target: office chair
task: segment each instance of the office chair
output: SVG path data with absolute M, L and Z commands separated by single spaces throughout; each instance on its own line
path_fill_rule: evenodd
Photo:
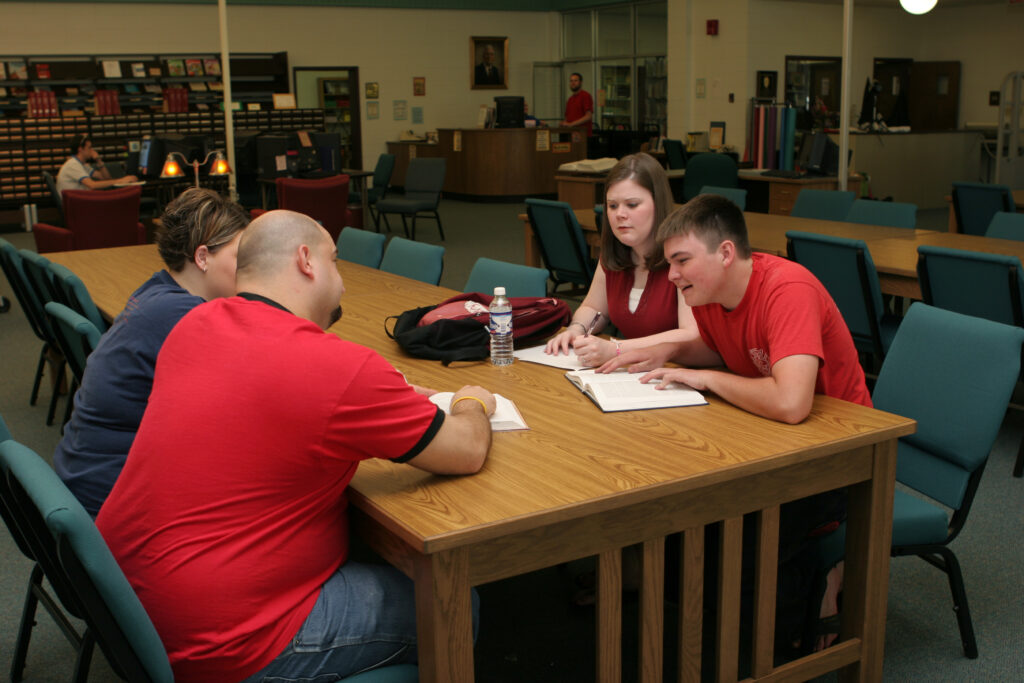
M 995 213 L 1000 211 L 1007 212 L 1015 212 L 1015 206 L 1009 186 L 969 182 L 953 182 L 952 196 L 954 211 L 959 231 L 966 234 L 984 235 Z
M 275 182 L 279 208 L 295 211 L 309 216 L 320 223 L 330 234 L 332 240 L 337 241 L 342 229 L 350 223 L 348 211 L 350 177 L 344 174 L 319 179 L 277 178 Z
M 53 470 L 32 451 L 10 438 L 5 439 L 0 434 L 0 512 L 19 550 L 33 563 L 11 663 L 10 680 L 21 681 L 24 673 L 30 641 L 38 606 L 43 605 L 77 654 L 72 679 L 76 683 L 83 683 L 87 680 L 94 647 L 94 636 L 88 628 L 81 632 L 69 619 L 69 615 L 78 618 L 84 617 L 84 610 L 72 582 L 60 566 L 55 543 L 37 506 L 31 502 L 28 492 L 39 479 L 34 472 L 39 471 L 43 480 L 59 480 Z M 43 583 L 44 576 L 48 581 L 50 589 Z
M 443 269 L 444 247 L 417 242 L 399 237 L 394 237 L 388 244 L 380 265 L 380 270 L 435 285 L 439 283 Z
M 686 162 L 686 173 L 683 184 L 683 198 L 685 202 L 698 195 L 703 187 L 709 185 L 726 188 L 736 188 L 738 184 L 738 168 L 736 163 L 729 155 L 712 153 L 702 153 L 691 156 Z
M 668 163 L 668 169 L 682 169 L 686 168 L 687 158 L 687 152 L 681 140 L 664 138 L 662 142 L 662 147 L 665 153 Z
M 1020 261 L 1017 257 L 921 245 L 918 249 L 918 278 L 924 302 L 937 307 L 1018 327 L 1024 327 L 1024 277 Z M 1015 478 L 1024 475 L 1024 441 L 1022 439 L 1013 471 Z
M 711 185 L 706 185 L 700 188 L 700 194 L 713 194 L 725 197 L 738 206 L 741 210 L 745 210 L 747 190 L 734 187 L 719 187 Z
M 139 185 L 102 191 L 68 190 L 63 193 L 65 228 L 42 223 L 33 224 L 33 229 L 37 250 L 41 253 L 142 244 L 146 243 L 146 233 L 144 225 L 138 221 L 141 191 Z
M 337 240 L 338 258 L 373 268 L 380 268 L 386 236 L 379 233 L 372 233 L 361 229 L 350 227 L 344 227 Z
M 480 257 L 475 263 L 463 290 L 465 292 L 476 292 L 491 294 L 495 287 L 504 286 L 509 297 L 546 297 L 548 272 L 544 269 Z
M 917 205 L 910 203 L 891 202 L 861 199 L 856 199 L 851 206 L 845 218 L 847 222 L 863 224 L 907 228 L 912 229 L 916 227 L 916 221 Z
M 19 251 L 22 270 L 25 276 L 26 288 L 30 295 L 26 300 L 34 308 L 48 348 L 52 352 L 48 358 L 55 372 L 53 387 L 46 420 L 47 425 L 53 425 L 60 390 L 65 378 L 65 360 L 61 352 L 56 331 L 53 323 L 45 311 L 45 304 L 55 300 L 55 286 L 53 282 L 48 259 L 34 252 L 24 249 Z M 35 391 L 32 402 L 34 406 Z
M 28 321 L 33 334 L 42 342 L 39 358 L 30 395 L 30 405 L 36 404 L 46 362 L 50 360 L 55 365 L 60 355 L 53 337 L 51 327 L 41 304 L 35 296 L 34 289 L 30 284 L 25 273 L 21 255 L 13 245 L 0 237 L 0 265 Z
M 98 345 L 101 333 L 90 321 L 65 305 L 57 302 L 49 302 L 43 307 L 51 320 L 58 346 L 72 373 L 72 381 L 68 394 L 62 425 L 67 423 L 71 414 L 75 394 L 83 379 L 87 357 Z
M 574 212 L 568 203 L 541 199 L 527 198 L 526 203 L 529 220 L 540 250 L 542 260 L 556 289 L 562 284 L 576 285 L 573 290 L 588 288 L 595 272 L 595 265 L 589 254 L 589 250 Z
M 947 574 L 965 656 L 974 660 L 978 654 L 962 573 L 950 543 L 955 540 L 966 522 L 984 467 L 1002 422 L 1019 373 L 1024 330 L 914 302 L 903 321 L 879 373 L 873 395 L 874 408 L 916 419 L 917 432 L 899 440 L 896 479 L 926 498 L 895 490 L 891 553 L 893 557 L 916 555 Z M 845 524 L 822 541 L 822 560 L 827 566 L 844 555 Z
M 899 318 L 885 314 L 878 276 L 868 248 L 863 241 L 798 231 L 786 231 L 788 257 L 804 266 L 821 281 L 837 305 L 850 331 L 857 349 L 879 360 L 884 359 L 900 324 Z
M 850 191 L 802 189 L 798 194 L 790 215 L 796 217 L 836 221 L 845 221 L 856 196 L 854 192 Z
M 403 197 L 388 197 L 377 201 L 377 214 L 382 215 L 389 233 L 391 229 L 387 214 L 401 214 L 405 237 L 415 240 L 417 217 L 433 217 L 437 222 L 441 240 L 445 239 L 438 208 L 446 172 L 446 160 L 442 158 L 418 158 L 411 159 L 406 173 L 405 186 L 405 193 Z M 411 216 L 412 228 L 410 233 L 406 218 Z
M 372 187 L 367 188 L 367 203 L 377 231 L 379 232 L 380 213 L 377 209 L 377 202 L 385 197 L 389 186 L 395 163 L 395 155 L 384 153 L 379 156 L 374 170 Z M 362 199 L 361 192 L 350 192 L 350 202 L 359 203 Z
M 1024 241 L 1024 213 L 1009 212 L 999 211 L 994 214 L 985 233 L 987 237 Z
M 63 224 L 65 220 L 64 215 L 63 199 L 59 191 L 57 190 L 56 181 L 53 175 L 47 171 L 42 171 L 41 174 L 60 217 L 60 222 Z
M 58 263 L 50 262 L 46 265 L 51 273 L 54 286 L 55 300 L 67 306 L 90 321 L 100 333 L 105 332 L 109 326 L 99 311 L 81 279 L 66 267 Z

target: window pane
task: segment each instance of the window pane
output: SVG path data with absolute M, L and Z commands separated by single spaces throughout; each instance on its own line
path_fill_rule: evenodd
M 656 3 L 637 5 L 637 39 L 636 54 L 643 55 L 667 55 L 667 6 L 663 1 Z
M 569 13 L 563 14 L 564 59 L 576 58 L 586 58 L 592 56 L 592 45 L 591 12 L 585 12 Z
M 631 120 L 633 95 L 632 84 L 632 69 L 631 60 L 617 60 L 598 62 L 599 80 L 596 107 L 596 113 L 599 125 L 603 129 L 630 129 L 632 125 Z
M 631 20 L 632 8 L 628 6 L 619 6 L 598 10 L 598 36 L 597 49 L 599 57 L 620 56 L 628 56 L 633 54 L 633 36 Z

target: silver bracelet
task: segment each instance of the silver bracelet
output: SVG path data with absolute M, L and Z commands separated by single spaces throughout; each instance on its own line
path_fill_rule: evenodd
M 570 327 L 575 324 L 575 325 L 579 325 L 584 331 L 585 334 L 587 330 L 587 328 L 581 322 L 577 321 L 572 321 L 567 328 Z

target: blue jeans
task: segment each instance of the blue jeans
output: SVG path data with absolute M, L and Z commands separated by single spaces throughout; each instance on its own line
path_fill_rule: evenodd
M 242 683 L 331 683 L 367 670 L 396 664 L 417 662 L 414 586 L 410 579 L 389 565 L 364 564 L 350 561 L 343 565 L 324 585 L 312 611 L 289 645 L 266 667 L 248 678 Z M 479 601 L 475 589 L 472 594 L 474 638 L 478 621 Z

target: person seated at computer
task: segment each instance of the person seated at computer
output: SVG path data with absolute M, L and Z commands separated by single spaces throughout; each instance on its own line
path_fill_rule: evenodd
M 156 273 L 132 294 L 126 305 L 90 356 L 81 385 L 74 397 L 74 410 L 54 454 L 54 466 L 59 476 L 92 516 L 97 514 L 120 473 L 140 423 L 151 390 L 157 356 L 168 333 L 185 314 L 204 301 L 234 294 L 236 255 L 240 234 L 249 221 L 245 209 L 210 190 L 191 188 L 170 203 L 161 217 L 162 225 L 157 236 L 157 247 L 167 268 Z
M 60 168 L 56 181 L 56 185 L 58 192 L 62 193 L 66 190 L 94 190 L 105 189 L 121 183 L 135 182 L 139 179 L 134 175 L 128 175 L 114 179 L 97 152 L 93 147 L 90 137 L 86 134 L 79 134 L 72 138 L 70 145 L 71 156 Z
M 674 208 L 672 193 L 663 167 L 651 156 L 641 153 L 625 157 L 612 168 L 605 181 L 605 209 L 601 227 L 601 256 L 587 295 L 565 330 L 547 342 L 546 351 L 550 354 L 568 353 L 571 347 L 586 365 L 597 366 L 627 351 L 663 342 L 680 342 L 697 337 L 696 325 L 689 308 L 676 288 L 668 279 L 667 265 L 655 240 L 655 230 Z M 617 328 L 623 340 L 607 340 L 594 336 L 610 323 Z
M 340 318 L 344 284 L 336 266 L 337 250 L 327 231 L 306 215 L 280 209 L 261 215 L 245 230 L 238 249 L 237 296 L 204 303 L 185 316 L 168 337 L 159 357 L 150 401 L 123 472 L 97 519 L 97 525 L 159 633 L 177 681 L 337 681 L 365 670 L 417 660 L 416 602 L 413 582 L 394 567 L 349 561 L 347 489 L 362 460 L 396 461 L 434 474 L 473 474 L 483 467 L 492 441 L 488 416 L 496 409 L 494 395 L 479 386 L 465 386 L 455 393 L 448 416 L 425 396 L 431 391 L 414 387 L 378 353 L 325 331 Z

